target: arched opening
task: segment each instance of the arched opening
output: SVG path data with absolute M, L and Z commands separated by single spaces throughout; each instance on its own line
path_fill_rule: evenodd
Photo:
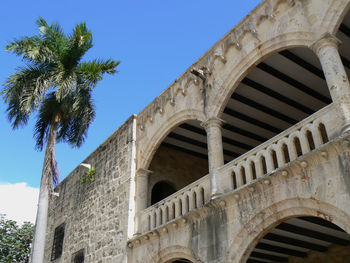
M 245 153 L 282 132 L 318 111 L 332 102 L 325 78 L 318 58 L 310 49 L 299 47 L 280 51 L 268 57 L 260 63 L 241 81 L 228 101 L 223 111 L 221 118 L 225 121 L 222 132 L 223 140 L 225 162 L 228 162 Z M 277 167 L 276 155 L 273 153 L 273 166 Z M 301 154 L 301 146 L 297 148 L 298 155 Z M 289 159 L 284 149 L 284 158 Z
M 156 151 L 148 169 L 152 171 L 152 173 L 149 178 L 149 182 L 148 205 L 152 205 L 162 200 L 177 191 L 185 187 L 208 173 L 207 141 L 205 129 L 201 126 L 199 121 L 190 120 L 182 124 L 181 124 L 168 134 Z
M 295 150 L 298 157 L 302 155 L 302 150 L 300 141 L 298 137 L 295 137 L 293 141 Z
M 264 156 L 261 156 L 260 159 L 262 170 L 263 174 L 266 174 L 267 173 L 267 169 L 266 160 Z
M 151 203 L 152 205 L 160 201 L 170 195 L 177 191 L 176 190 L 172 185 L 167 182 L 162 181 L 155 184 L 152 189 L 151 198 Z
M 321 218 L 315 217 L 308 216 L 304 217 L 297 217 L 291 218 L 281 223 L 267 233 L 259 241 L 250 255 L 246 263 L 271 262 L 289 262 L 297 263 L 302 262 L 306 263 L 311 262 L 347 262 L 350 255 L 350 235 L 336 225 Z
M 192 262 L 186 259 L 179 259 L 177 260 L 171 262 L 173 263 L 192 263 Z

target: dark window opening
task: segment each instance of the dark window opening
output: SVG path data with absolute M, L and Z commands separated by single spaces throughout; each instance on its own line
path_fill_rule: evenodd
M 52 247 L 51 260 L 54 260 L 60 257 L 61 257 L 63 249 L 63 243 L 64 237 L 65 225 L 64 223 L 57 227 L 56 228 L 54 234 L 53 246 Z
M 73 254 L 73 258 L 72 263 L 83 263 L 84 261 L 84 249 L 82 249 Z
M 315 148 L 315 144 L 313 138 L 312 133 L 308 130 L 306 133 L 307 138 L 310 149 L 310 150 L 314 150 Z
M 237 184 L 236 175 L 234 171 L 232 173 L 233 189 L 236 189 L 237 188 Z
M 175 192 L 176 192 L 176 189 L 168 183 L 166 182 L 159 182 L 155 184 L 152 190 L 151 199 L 151 205 L 152 205 L 160 201 L 169 196 Z
M 262 155 L 260 159 L 262 167 L 263 175 L 267 173 L 267 169 L 265 157 L 263 156 Z
M 286 144 L 283 144 L 283 148 L 282 146 L 284 157 L 285 163 L 289 163 L 290 162 L 290 158 L 288 148 Z
M 299 138 L 297 137 L 295 137 L 294 140 L 294 144 L 297 156 L 298 157 L 302 155 L 302 150 Z
M 278 162 L 276 153 L 273 149 L 271 152 L 273 163 L 273 169 L 277 169 L 278 167 Z
M 326 129 L 323 123 L 320 123 L 319 126 L 319 130 L 321 134 L 322 140 L 323 143 L 327 143 L 329 141 Z
M 245 169 L 242 165 L 241 170 L 241 176 L 243 184 L 244 185 L 247 183 Z
M 257 179 L 256 171 L 255 164 L 252 160 L 250 167 L 251 167 L 252 176 L 253 180 Z

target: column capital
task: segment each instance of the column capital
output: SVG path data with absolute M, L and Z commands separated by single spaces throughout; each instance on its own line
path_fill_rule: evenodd
M 200 124 L 204 129 L 206 129 L 210 127 L 222 127 L 223 124 L 226 123 L 225 121 L 217 117 L 211 117 L 209 118 L 205 121 Z
M 336 37 L 332 34 L 328 32 L 326 33 L 324 33 L 320 38 L 310 45 L 310 47 L 317 55 L 324 47 L 328 47 L 331 46 L 337 49 L 342 42 Z
M 143 168 L 139 168 L 136 172 L 136 177 L 146 177 L 153 173 L 154 172 Z

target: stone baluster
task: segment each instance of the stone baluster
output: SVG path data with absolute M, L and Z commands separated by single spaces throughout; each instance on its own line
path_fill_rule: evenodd
M 274 162 L 272 154 L 272 151 L 267 150 L 266 152 L 266 156 L 265 157 L 266 163 L 267 173 L 269 173 L 273 171 L 274 169 Z
M 224 157 L 223 152 L 222 137 L 221 128 L 224 122 L 224 121 L 216 117 L 212 117 L 206 121 L 201 124 L 205 129 L 207 134 L 208 156 L 209 167 L 211 190 L 211 198 L 214 198 L 221 194 L 222 194 L 222 190 L 220 186 L 219 177 L 217 173 L 217 168 L 218 168 L 224 165 Z
M 316 148 L 320 147 L 323 143 L 322 139 L 322 135 L 320 129 L 315 125 L 314 125 L 312 133 L 313 135 L 315 146 Z
M 181 216 L 182 212 L 182 210 L 181 212 L 182 208 L 180 204 L 181 200 L 180 202 L 180 198 L 177 198 L 175 201 L 175 218 L 177 218 Z
M 253 169 L 254 169 L 251 161 L 247 161 L 244 166 L 245 168 L 246 179 L 247 183 L 249 183 L 254 180 L 253 175 Z
M 301 146 L 302 154 L 305 154 L 311 151 L 311 149 L 309 145 L 309 143 L 306 132 L 305 130 L 300 132 L 300 142 Z
M 163 222 L 162 218 L 163 220 L 162 215 L 162 208 L 158 208 L 157 211 L 157 219 L 156 223 L 158 227 L 159 226 L 163 224 Z
M 182 201 L 183 199 L 183 208 L 182 215 L 184 215 L 188 213 L 189 209 L 189 204 L 187 195 L 184 195 Z
M 261 156 L 257 157 L 256 158 L 255 163 L 257 178 L 259 178 L 263 176 L 264 174 L 262 160 Z
M 310 46 L 317 55 L 320 61 L 327 83 L 333 102 L 339 109 L 340 116 L 343 122 L 341 129 L 341 133 L 348 132 L 350 131 L 350 86 L 349 81 L 338 51 L 338 47 L 342 42 L 330 33 L 326 33 L 318 40 Z
M 167 206 L 164 206 L 160 209 L 162 209 L 162 223 L 165 224 L 168 222 Z
M 174 219 L 175 217 L 175 204 L 173 200 L 169 205 L 169 221 Z
M 277 146 L 276 149 L 276 153 L 277 157 L 278 167 L 282 167 L 284 166 L 286 162 L 284 158 L 283 148 L 283 144 L 279 144 L 281 145 L 275 145 Z
M 147 199 L 148 187 L 149 175 L 153 172 L 148 170 L 141 168 L 137 170 L 135 180 L 136 187 L 135 218 L 135 224 L 136 228 L 135 235 L 137 235 L 141 233 L 142 228 L 142 224 L 141 219 L 142 211 L 147 208 Z

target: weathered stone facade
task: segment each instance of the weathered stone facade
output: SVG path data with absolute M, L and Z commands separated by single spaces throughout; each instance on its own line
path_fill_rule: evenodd
M 72 254 L 84 248 L 85 262 L 126 262 L 126 244 L 128 236 L 128 216 L 129 206 L 132 141 L 132 125 L 134 116 L 127 121 L 86 159 L 83 163 L 92 164 L 96 169 L 93 183 L 88 179 L 85 183 L 81 183 L 81 177 L 85 175 L 87 169 L 83 167 L 78 167 L 54 190 L 59 193 L 59 197 L 53 196 L 50 205 L 45 262 L 50 262 L 50 258 L 53 241 L 53 235 L 55 228 L 65 222 L 65 233 L 62 257 L 52 262 L 72 262 Z
M 350 97 L 348 50 L 350 34 L 348 13 L 350 8 L 350 0 L 264 0 L 260 5 L 219 41 L 189 69 L 138 115 L 133 116 L 83 162 L 96 166 L 95 180 L 81 183 L 80 178 L 87 170 L 79 166 L 56 189 L 60 197 L 53 196 L 50 205 L 45 258 L 49 263 L 56 227 L 65 222 L 65 233 L 62 256 L 52 262 L 72 262 L 72 254 L 84 248 L 84 262 L 157 263 L 190 262 L 194 263 L 243 262 L 272 262 L 273 260 L 255 261 L 252 253 L 265 235 L 287 220 L 307 216 L 331 222 L 344 230 L 342 238 L 349 243 L 350 223 Z M 323 240 L 318 243 L 329 248 L 328 252 L 301 251 L 309 256 L 303 262 L 314 262 L 318 261 L 343 262 L 349 255 L 348 245 L 341 248 Z M 151 206 L 151 195 L 154 184 L 166 180 L 178 191 Z M 301 262 L 290 252 L 289 262 Z M 345 39 L 343 46 L 336 37 L 338 33 Z M 324 240 L 329 236 L 329 232 L 319 234 Z M 255 94 L 249 85 L 260 92 Z M 269 89 L 269 84 L 278 88 Z

